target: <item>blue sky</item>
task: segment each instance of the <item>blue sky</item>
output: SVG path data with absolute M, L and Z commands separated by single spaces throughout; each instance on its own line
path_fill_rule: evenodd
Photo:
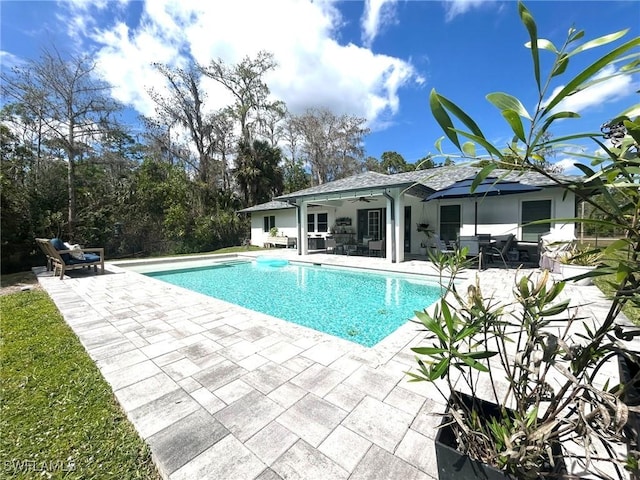
M 443 134 L 431 116 L 427 98 L 432 87 L 459 105 L 477 121 L 487 137 L 502 147 L 510 140 L 510 131 L 497 110 L 484 98 L 487 93 L 502 91 L 517 96 L 528 109 L 535 105 L 536 96 L 529 51 L 523 46 L 529 37 L 519 19 L 516 1 L 469 0 L 461 1 L 392 1 L 382 0 L 323 2 L 284 0 L 254 1 L 151 0 L 130 2 L 126 0 L 20 1 L 0 0 L 0 57 L 3 69 L 38 57 L 41 47 L 55 45 L 61 51 L 93 53 L 101 76 L 113 86 L 113 96 L 134 111 L 149 115 L 154 108 L 145 90 L 162 85 L 149 64 L 155 61 L 179 66 L 189 56 L 204 64 L 218 57 L 232 64 L 263 49 L 273 52 L 279 65 L 267 78 L 273 96 L 285 101 L 292 112 L 299 113 L 312 106 L 364 117 L 372 131 L 365 141 L 366 154 L 379 158 L 384 151 L 396 151 L 411 163 L 435 151 L 434 142 Z M 630 1 L 537 1 L 525 3 L 537 21 L 539 36 L 561 45 L 571 25 L 586 31 L 586 40 L 630 27 L 626 40 L 640 35 L 640 2 Z M 556 136 L 575 131 L 596 131 L 603 122 L 637 103 L 640 81 L 637 77 L 607 81 L 573 99 L 573 107 L 581 116 L 580 120 L 563 120 L 553 131 Z M 209 83 L 207 108 L 216 109 L 230 101 L 217 85 Z M 587 52 L 583 61 L 570 64 L 570 73 L 603 54 L 604 48 Z M 555 160 L 564 164 L 567 158 L 560 153 Z M 127 115 L 130 123 L 136 116 Z

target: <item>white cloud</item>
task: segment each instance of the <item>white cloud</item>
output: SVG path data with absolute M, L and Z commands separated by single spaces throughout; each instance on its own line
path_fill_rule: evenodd
M 575 174 L 580 172 L 574 165 L 577 163 L 579 163 L 577 159 L 573 158 L 566 158 L 553 163 L 555 166 L 562 170 L 563 173 L 570 174 Z
M 9 52 L 0 49 L 0 65 L 2 66 L 2 70 L 8 70 L 14 67 L 19 67 L 24 65 L 24 60 L 17 56 Z
M 106 80 L 113 84 L 116 98 L 148 116 L 153 112 L 153 105 L 145 91 L 150 87 L 161 85 L 161 79 L 150 66 L 152 61 L 182 66 L 190 55 L 200 63 L 207 64 L 213 59 L 221 58 L 228 64 L 233 64 L 262 50 L 272 52 L 278 64 L 277 69 L 269 74 L 266 80 L 274 96 L 284 101 L 292 112 L 299 113 L 310 107 L 326 107 L 337 113 L 348 113 L 366 118 L 371 125 L 397 112 L 399 107 L 398 90 L 409 82 L 421 82 L 412 65 L 404 60 L 374 53 L 369 49 L 350 44 L 342 45 L 335 39 L 343 20 L 331 3 L 290 0 L 243 2 L 184 0 L 150 0 L 145 3 L 142 17 L 138 26 L 130 28 L 121 22 L 98 32 L 92 38 L 101 45 L 96 58 Z M 219 86 L 209 81 L 207 87 L 210 108 L 217 108 L 228 102 Z
M 395 22 L 395 5 L 398 0 L 365 0 L 365 10 L 363 18 L 361 20 L 363 42 L 365 46 L 370 47 L 381 29 L 387 24 Z
M 553 110 L 557 112 L 562 111 L 567 111 L 580 113 L 590 108 L 600 106 L 606 103 L 631 95 L 637 87 L 633 85 L 632 77 L 628 75 L 611 76 L 617 73 L 613 66 L 609 66 L 604 69 L 593 79 L 598 81 L 591 86 L 581 91 L 562 100 Z M 555 97 L 565 85 L 556 87 L 549 98 Z
M 446 21 L 451 21 L 456 17 L 464 14 L 470 11 L 470 10 L 479 8 L 483 6 L 488 3 L 494 3 L 496 0 L 443 0 L 444 5 L 446 13 Z

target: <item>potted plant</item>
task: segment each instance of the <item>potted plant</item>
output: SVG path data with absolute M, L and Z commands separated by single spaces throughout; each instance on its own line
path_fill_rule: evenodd
M 570 281 L 574 281 L 577 285 L 593 285 L 591 272 L 599 266 L 603 258 L 603 254 L 601 250 L 581 247 L 575 247 L 566 255 L 560 256 L 559 259 L 561 266 L 561 271 L 563 279 Z
M 552 281 L 547 271 L 518 277 L 513 287 L 513 300 L 500 303 L 484 295 L 477 279 L 464 295 L 458 291 L 456 262 L 448 260 L 449 281 L 444 285 L 448 293 L 433 310 L 415 313 L 426 335 L 422 344 L 412 349 L 416 355 L 417 369 L 408 373 L 413 381 L 430 381 L 441 394 L 448 408 L 439 434 L 450 428 L 449 449 L 461 454 L 459 462 L 448 458 L 445 465 L 438 454 L 439 474 L 460 477 L 457 468 L 473 462 L 472 478 L 483 475 L 487 466 L 494 474 L 522 478 L 555 477 L 564 475 L 559 469 L 558 444 L 571 474 L 577 470 L 603 477 L 626 477 L 629 471 L 638 476 L 638 432 L 629 420 L 639 408 L 630 403 L 629 388 L 637 382 L 622 383 L 604 373 L 612 360 L 623 357 L 637 367 L 640 363 L 637 345 L 630 344 L 638 334 L 638 328 L 629 327 L 618 316 L 626 303 L 640 304 L 640 120 L 623 114 L 603 125 L 602 134 L 578 133 L 555 138 L 550 133 L 556 121 L 580 117 L 577 113 L 555 109 L 564 100 L 603 80 L 607 71 L 622 76 L 640 71 L 635 50 L 640 46 L 640 38 L 631 39 L 614 47 L 584 68 L 572 79 L 560 79 L 583 51 L 601 48 L 624 37 L 624 30 L 586 42 L 582 31 L 571 28 L 564 44 L 558 47 L 548 40 L 538 38 L 534 18 L 522 3 L 518 4 L 519 15 L 530 37 L 529 48 L 533 63 L 538 103 L 530 114 L 519 99 L 500 91 L 486 96 L 499 110 L 515 137 L 506 150 L 491 143 L 477 124 L 460 106 L 433 90 L 430 95 L 430 109 L 448 139 L 460 152 L 461 157 L 471 162 L 483 161 L 476 180 L 478 184 L 498 168 L 535 171 L 590 205 L 598 216 L 571 220 L 625 231 L 624 236 L 600 252 L 602 266 L 586 275 L 608 275 L 614 291 L 608 311 L 595 319 L 585 319 L 561 296 L 565 283 Z M 583 178 L 572 181 L 558 174 L 544 158 L 558 145 L 568 155 L 566 141 L 591 140 L 604 154 L 592 154 L 590 166 L 585 163 L 585 149 L 574 149 Z M 547 79 L 541 76 L 541 65 L 550 65 Z M 541 62 L 541 53 L 553 55 L 551 62 Z M 487 154 L 483 157 L 476 154 L 477 145 Z M 603 462 L 612 469 L 605 474 L 601 469 Z M 435 145 L 443 156 L 442 144 L 442 138 Z
M 278 228 L 276 227 L 272 227 L 269 232 L 271 237 L 275 237 L 278 236 Z

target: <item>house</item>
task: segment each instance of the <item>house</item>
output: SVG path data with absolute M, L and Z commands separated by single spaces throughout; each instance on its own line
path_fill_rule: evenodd
M 453 198 L 425 201 L 427 197 L 450 186 L 457 181 L 472 178 L 481 170 L 477 167 L 465 166 L 451 166 L 389 175 L 368 172 L 309 188 L 278 197 L 270 202 L 240 210 L 251 215 L 251 244 L 261 246 L 268 242 L 271 228 L 276 226 L 279 236 L 295 238 L 299 254 L 303 255 L 315 250 L 324 250 L 326 237 L 332 236 L 338 244 L 350 247 L 354 253 L 369 240 L 385 240 L 384 256 L 391 262 L 403 262 L 406 256 L 420 255 L 422 245 L 434 246 L 434 239 L 438 237 L 446 243 L 460 238 L 485 234 L 495 236 L 514 234 L 519 243 L 537 245 L 540 235 L 554 228 L 564 228 L 573 233 L 575 224 L 552 220 L 575 217 L 576 207 L 575 196 L 542 174 L 531 172 L 496 170 L 491 175 L 506 180 L 513 180 L 525 185 L 540 187 L 537 191 L 501 196 Z M 552 219 L 547 223 L 531 225 L 530 221 Z M 565 176 L 564 181 L 577 178 Z

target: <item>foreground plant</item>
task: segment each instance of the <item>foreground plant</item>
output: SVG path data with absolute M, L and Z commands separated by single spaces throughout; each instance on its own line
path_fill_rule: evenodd
M 502 92 L 490 93 L 486 98 L 499 109 L 514 137 L 506 148 L 493 145 L 485 136 L 476 122 L 452 101 L 433 90 L 430 96 L 431 111 L 449 140 L 459 149 L 462 158 L 485 165 L 473 182 L 476 187 L 496 168 L 537 171 L 567 190 L 575 198 L 591 204 L 599 218 L 555 220 L 590 223 L 625 231 L 625 236 L 606 248 L 594 249 L 589 254 L 599 256 L 604 265 L 589 275 L 613 275 L 615 293 L 605 318 L 587 319 L 569 309 L 568 300 L 559 300 L 565 284 L 551 282 L 546 272 L 538 278 L 528 276 L 517 279 L 512 301 L 501 304 L 483 297 L 479 283 L 471 288 L 467 299 L 457 293 L 454 282 L 449 283 L 449 296 L 442 300 L 433 314 L 418 311 L 417 316 L 428 333 L 424 345 L 413 349 L 417 356 L 418 371 L 409 373 L 415 381 L 445 382 L 440 391 L 449 404 L 451 420 L 460 449 L 474 459 L 489 463 L 519 478 L 532 478 L 551 468 L 555 462 L 552 445 L 573 443 L 578 447 L 563 453 L 591 473 L 603 478 L 624 477 L 623 467 L 638 473 L 638 432 L 630 429 L 629 413 L 639 409 L 625 403 L 630 388 L 640 383 L 639 375 L 626 384 L 600 378 L 604 368 L 618 357 L 639 365 L 638 348 L 628 344 L 639 332 L 618 319 L 622 307 L 629 301 L 640 306 L 640 119 L 628 117 L 634 106 L 610 121 L 598 132 L 578 133 L 554 138 L 550 131 L 557 121 L 580 117 L 577 113 L 560 109 L 563 100 L 611 77 L 640 72 L 639 37 L 619 44 L 553 90 L 578 54 L 622 40 L 626 30 L 583 42 L 584 32 L 571 28 L 560 49 L 547 39 L 538 38 L 536 23 L 527 8 L 519 2 L 519 16 L 528 33 L 538 100 L 531 114 L 519 99 Z M 575 154 L 579 167 L 585 175 L 579 182 L 557 174 L 545 158 L 552 149 L 570 156 L 575 150 L 567 142 L 591 140 L 605 155 Z M 499 406 L 499 419 L 487 422 L 478 416 L 478 396 L 482 393 Z M 546 78 L 542 78 L 540 52 L 554 56 Z M 601 470 L 602 461 L 612 465 L 613 473 Z M 470 406 L 460 393 L 461 389 L 472 395 Z M 436 145 L 442 153 L 441 138 Z

